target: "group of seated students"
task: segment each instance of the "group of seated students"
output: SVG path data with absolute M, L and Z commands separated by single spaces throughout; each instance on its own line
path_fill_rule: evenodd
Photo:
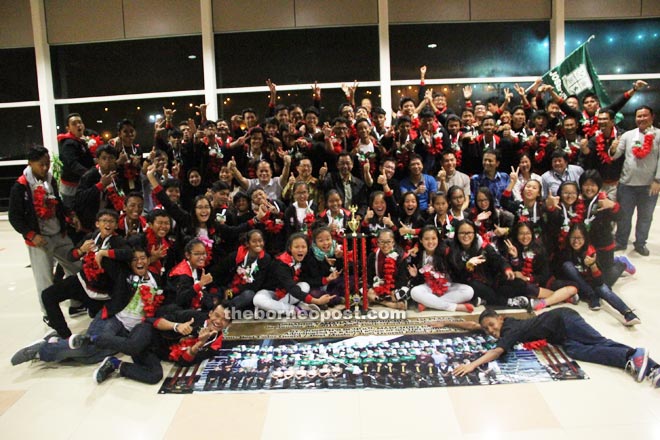
M 405 310 L 411 307 L 472 313 L 476 305 L 540 309 L 559 303 L 585 300 L 591 310 L 599 310 L 603 300 L 621 313 L 624 326 L 635 326 L 641 320 L 611 288 L 622 274 L 636 271 L 626 256 L 615 257 L 613 226 L 623 212 L 614 195 L 626 155 L 614 124 L 615 113 L 645 82 L 639 81 L 610 108 L 601 109 L 595 95 L 586 95 L 581 111 L 574 97 L 564 101 L 549 86 L 536 83 L 528 92 L 518 87 L 521 103 L 509 110 L 513 95 L 506 89 L 504 102 L 471 103 L 469 87 L 461 117 L 448 108 L 445 96 L 425 87 L 422 80 L 419 103 L 404 97 L 391 128 L 386 125 L 385 111 L 366 100 L 355 106 L 355 87 L 346 87 L 347 102 L 339 107 L 339 115 L 321 125 L 321 90 L 315 86 L 313 107 L 275 105 L 276 85 L 268 81 L 272 93 L 267 116 L 261 124 L 251 108 L 227 121 L 208 121 L 202 107 L 200 124 L 191 119 L 173 125 L 174 109 L 164 109 L 165 118 L 156 122 L 153 147 L 145 160 L 135 141 L 135 127 L 128 119 L 118 123 L 118 137 L 103 145 L 90 141 L 79 113 L 68 116 L 66 134 L 59 137 L 63 167 L 59 189 L 49 171 L 50 155 L 44 147 L 33 147 L 28 154 L 28 166 L 12 190 L 9 218 L 28 246 L 46 323 L 55 331 L 15 354 L 12 363 L 74 359 L 86 364 L 102 361 L 94 376 L 100 384 L 115 372 L 141 382 L 156 383 L 162 378 L 161 359 L 192 364 L 217 353 L 234 311 L 263 310 L 285 317 L 344 305 L 345 274 L 367 276 L 369 304 Z M 93 319 L 86 335 L 72 334 L 59 304 L 67 299 L 78 301 Z M 368 255 L 365 275 L 359 263 L 344 267 L 345 255 L 356 257 L 360 250 L 343 243 L 353 216 L 359 221 L 358 232 L 367 236 Z M 48 286 L 54 259 L 60 261 L 67 277 Z M 112 356 L 118 351 L 133 357 L 132 364 Z M 644 256 L 646 236 L 634 246 Z

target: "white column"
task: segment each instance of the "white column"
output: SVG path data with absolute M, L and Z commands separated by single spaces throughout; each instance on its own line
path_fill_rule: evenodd
M 202 39 L 202 47 L 204 74 L 204 79 L 205 101 L 208 105 L 207 110 L 207 118 L 210 120 L 216 120 L 218 116 L 216 71 L 215 60 L 214 40 L 212 0 L 200 0 Z
M 552 17 L 550 23 L 550 58 L 551 68 L 556 66 L 564 60 L 565 56 L 565 0 L 552 0 Z
M 378 23 L 379 45 L 380 88 L 381 102 L 381 106 L 387 113 L 387 120 L 390 121 L 392 117 L 391 79 L 390 63 L 389 30 L 388 0 L 378 0 Z
M 54 96 L 50 54 L 46 28 L 45 9 L 43 0 L 30 0 L 31 13 L 34 43 L 36 62 L 38 89 L 39 95 L 43 142 L 45 147 L 49 149 L 53 154 L 58 154 L 58 148 Z

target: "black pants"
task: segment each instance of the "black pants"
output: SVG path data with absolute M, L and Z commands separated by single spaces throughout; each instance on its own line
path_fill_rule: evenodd
M 519 279 L 517 279 L 510 281 L 506 281 L 501 283 L 495 287 L 492 287 L 479 281 L 473 280 L 466 283 L 474 289 L 475 296 L 485 300 L 488 305 L 501 305 L 503 306 L 507 304 L 507 299 L 518 296 L 524 296 L 526 292 L 526 287 L 525 282 Z
M 72 334 L 67 324 L 63 314 L 60 308 L 60 303 L 68 299 L 71 299 L 79 301 L 88 308 L 91 316 L 94 316 L 103 306 L 106 302 L 95 300 L 89 297 L 80 282 L 77 276 L 70 276 L 44 290 L 41 295 L 43 304 L 45 309 L 49 325 L 58 333 L 60 337 L 66 339 Z
M 149 349 L 155 329 L 148 323 L 139 323 L 129 332 L 115 316 L 107 319 L 103 331 L 95 338 L 94 345 L 99 349 L 111 349 L 131 356 L 134 363 L 122 362 L 119 372 L 123 376 L 143 383 L 152 384 L 158 383 L 163 378 L 163 370 L 158 356 Z

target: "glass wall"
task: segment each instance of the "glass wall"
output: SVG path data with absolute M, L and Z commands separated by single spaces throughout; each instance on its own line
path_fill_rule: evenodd
M 13 102 L 38 100 L 38 94 L 35 53 L 33 48 L 20 48 L 16 49 L 4 49 L 0 50 L 0 85 L 0 102 Z
M 203 72 L 201 36 L 184 37 L 56 46 L 51 47 L 51 55 L 55 98 L 69 98 L 171 91 L 182 90 L 203 90 Z
M 364 26 L 362 27 L 307 29 L 216 34 L 215 39 L 217 85 L 222 88 L 263 85 L 268 77 L 278 84 L 295 84 L 319 82 L 369 81 L 379 80 L 378 30 L 376 26 Z
M 595 38 L 588 45 L 590 55 L 598 74 L 660 73 L 660 19 L 653 19 L 637 20 L 575 21 L 566 22 L 565 27 L 566 54 L 570 53 L 588 39 L 592 34 Z
M 501 23 L 452 23 L 392 25 L 389 32 L 390 44 L 391 78 L 401 80 L 405 79 L 412 80 L 419 78 L 419 66 L 427 65 L 427 78 L 495 77 L 500 76 L 523 76 L 544 74 L 549 68 L 549 22 L 503 22 Z

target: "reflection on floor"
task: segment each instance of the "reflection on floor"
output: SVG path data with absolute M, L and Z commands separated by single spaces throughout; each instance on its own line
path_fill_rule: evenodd
M 146 386 L 116 377 L 98 387 L 92 380 L 93 366 L 50 365 L 35 363 L 12 367 L 8 361 L 16 349 L 43 336 L 47 330 L 41 320 L 26 249 L 21 238 L 6 221 L 0 221 L 0 268 L 2 275 L 0 302 L 0 430 L 3 438 L 89 439 L 92 434 L 96 438 L 128 439 L 191 438 L 209 435 L 243 439 L 402 439 L 438 436 L 457 438 L 554 438 L 660 438 L 660 390 L 653 390 L 646 383 L 636 384 L 631 377 L 616 369 L 580 362 L 590 380 L 476 387 L 357 391 L 349 390 L 302 393 L 269 393 L 193 395 L 157 395 L 158 386 Z M 638 312 L 643 324 L 632 329 L 625 328 L 614 312 L 605 307 L 599 312 L 590 312 L 584 303 L 576 307 L 587 321 L 607 336 L 632 346 L 644 346 L 660 358 L 660 302 L 654 274 L 660 266 L 660 215 L 656 215 L 649 248 L 652 256 L 644 258 L 630 250 L 626 253 L 637 267 L 637 275 L 619 280 L 614 290 Z M 73 330 L 85 330 L 87 318 L 74 318 Z

